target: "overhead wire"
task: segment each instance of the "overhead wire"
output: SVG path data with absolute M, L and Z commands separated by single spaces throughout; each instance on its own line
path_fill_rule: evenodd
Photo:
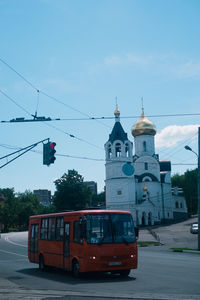
M 35 86 L 28 80 L 22 75 L 11 66 L 1 58 L 0 57 L 0 61 L 15 73 L 22 79 L 30 86 L 37 91 L 38 91 L 37 87 Z
M 35 113 L 34 118 L 37 118 L 37 114 L 39 103 L 39 95 L 40 91 L 38 89 L 37 94 L 37 101 Z
M 101 124 L 107 127 L 111 127 L 101 122 L 100 121 L 93 118 L 87 114 L 67 104 L 60 100 L 55 97 L 54 97 L 39 89 L 23 76 L 22 74 L 15 70 L 15 69 L 2 59 L 0 57 L 0 61 L 15 73 L 22 79 L 30 86 L 39 93 L 39 92 L 49 98 L 75 111 L 85 116 L 86 116 L 91 119 L 96 121 Z
M 99 161 L 105 161 L 105 159 L 101 158 L 94 158 L 83 156 L 77 156 L 66 154 L 62 154 L 56 153 L 55 156 L 66 157 L 80 159 L 86 160 Z M 11 150 L 17 149 L 18 151 L 22 149 L 21 147 L 13 146 L 5 144 L 0 144 L 0 148 L 1 147 L 8 149 L 13 149 Z M 181 163 L 177 162 L 179 163 L 173 163 L 170 165 L 177 165 L 182 166 L 180 165 L 189 166 L 194 166 L 197 164 L 193 163 Z M 32 150 L 30 151 L 40 154 L 44 153 L 42 151 Z M 153 163 L 149 163 L 149 165 L 157 165 L 157 162 Z M 144 164 L 144 162 L 134 162 L 137 164 Z
M 56 126 L 48 124 L 44 122 L 45 125 L 55 129 L 56 130 L 65 134 L 66 135 L 68 135 L 70 137 L 85 143 L 94 147 L 102 150 L 102 148 L 84 139 L 77 137 L 76 136 L 65 131 L 56 127 Z M 0 89 L 0 92 L 11 101 L 20 108 L 24 111 L 30 116 L 34 116 L 32 114 L 28 112 L 25 108 L 18 104 L 14 99 L 9 96 L 4 92 Z
M 20 73 L 17 71 L 11 66 L 1 58 L 0 57 L 0 61 L 5 65 L 11 70 L 15 73 L 22 79 L 39 94 L 39 93 L 71 109 L 83 115 L 84 116 L 88 117 L 88 119 L 99 121 L 101 119 L 113 119 L 114 117 L 107 116 L 103 117 L 92 117 L 88 114 L 81 111 L 69 105 L 55 97 L 50 95 L 43 91 L 39 89 L 31 82 Z M 147 117 L 151 118 L 170 117 L 176 117 L 195 116 L 199 116 L 200 114 L 200 113 L 196 112 L 198 113 L 190 113 L 170 114 L 163 114 L 151 115 L 147 115 Z M 141 116 L 136 115 L 138 116 L 121 116 L 119 117 L 125 119 L 132 118 L 137 118 Z M 111 127 L 101 122 L 100 123 L 108 127 Z M 68 119 L 64 119 L 62 120 L 66 120 Z
M 70 137 L 82 142 L 87 143 L 87 144 L 92 146 L 101 150 L 103 150 L 103 148 L 96 145 L 84 139 L 77 137 L 76 136 L 65 131 L 55 126 L 45 122 L 44 124 L 47 126 L 48 126 L 55 129 L 56 130 L 61 132 L 69 136 Z
M 56 153 L 55 156 L 66 157 L 70 158 L 79 159 L 95 161 L 105 161 L 105 159 L 98 158 L 94 158 L 83 156 L 78 156 L 66 154 L 62 154 Z M 8 149 L 13 149 L 11 150 L 17 149 L 15 150 L 19 151 L 23 149 L 20 147 L 3 144 L 0 144 L 0 148 L 1 147 Z M 38 154 L 43 154 L 43 152 L 41 151 L 35 150 L 31 150 L 31 152 L 34 152 Z
M 30 116 L 32 116 L 32 114 L 25 109 L 25 108 L 18 104 L 15 100 L 0 89 L 0 93 L 4 95 L 6 97 L 17 106 L 24 111 L 24 112 Z
M 168 158 L 171 158 L 182 150 L 187 143 L 193 139 L 194 139 L 194 137 L 198 135 L 197 134 L 196 132 L 193 136 L 188 139 L 185 140 L 177 144 L 179 145 L 175 146 L 173 150 L 169 150 L 169 148 L 167 152 L 165 151 L 162 153 L 163 152 L 159 152 L 163 155 L 164 152 L 165 157 L 166 156 L 168 156 Z M 179 158 L 180 160 L 180 157 Z
M 105 123 L 98 121 L 103 118 L 94 118 L 87 114 L 82 112 L 79 110 L 65 103 L 57 98 L 53 96 L 49 95 L 46 93 L 42 91 L 40 91 L 40 93 L 53 100 L 71 109 L 72 110 L 77 112 L 83 115 L 84 116 L 88 117 L 88 119 L 86 119 L 86 120 L 90 119 L 88 120 L 94 120 L 103 125 L 110 128 L 110 126 L 105 124 Z
M 92 117 L 89 115 L 69 105 L 55 97 L 54 97 L 39 89 L 31 82 L 15 69 L 5 61 L 1 58 L 0 57 L 0 61 L 15 73 L 31 87 L 37 92 L 37 102 L 35 116 L 36 118 L 37 114 L 37 113 L 39 101 L 39 93 L 71 109 L 81 114 L 86 117 L 88 117 L 88 119 L 62 119 L 58 118 L 53 121 L 70 120 L 94 120 L 108 127 L 111 127 L 99 121 L 101 119 L 112 119 L 115 117 Z M 149 115 L 147 116 L 152 118 L 163 117 L 175 117 L 180 116 L 178 117 L 184 116 L 182 117 L 189 116 L 196 116 L 200 115 L 200 113 L 185 113 L 181 114 L 163 114 L 153 115 Z M 46 124 L 46 125 L 55 129 L 71 137 L 96 147 L 96 148 L 103 149 L 83 139 L 77 137 L 72 134 L 69 133 L 49 124 L 44 123 Z M 0 91 L 1 93 L 30 116 L 34 116 L 33 115 L 20 105 L 12 98 L 6 94 L 6 93 L 1 90 Z M 125 119 L 129 118 L 137 118 L 140 116 L 122 116 L 120 117 Z M 172 156 L 178 152 L 178 150 L 173 153 L 170 152 L 170 156 Z M 3 122 L 7 122 L 5 121 L 0 121 Z
M 50 95 L 43 91 L 39 89 L 31 82 L 15 69 L 5 61 L 1 58 L 0 57 L 0 61 L 5 65 L 11 70 L 15 73 L 22 79 L 31 87 L 38 93 L 38 97 L 36 111 L 37 111 L 39 97 L 39 93 L 67 107 L 70 109 L 75 111 L 83 115 L 84 116 L 88 117 L 88 119 L 81 119 L 84 120 L 94 120 L 98 121 L 101 119 L 114 119 L 114 117 L 107 116 L 101 117 L 92 117 L 88 114 L 81 111 L 69 105 L 55 97 Z M 200 114 L 200 113 L 184 113 L 180 114 L 164 114 L 152 115 L 148 115 L 146 116 L 150 118 L 171 117 L 175 117 L 180 116 L 178 117 L 185 116 L 199 116 Z M 138 116 L 120 116 L 120 118 L 128 119 L 129 118 L 137 118 L 141 116 L 136 115 Z M 55 119 L 58 120 L 74 120 L 72 119 Z M 111 127 L 101 122 L 100 123 L 108 127 Z M 78 119 L 73 119 L 76 120 Z

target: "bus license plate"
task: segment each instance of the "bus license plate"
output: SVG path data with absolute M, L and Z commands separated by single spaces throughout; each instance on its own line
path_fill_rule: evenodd
M 116 266 L 121 265 L 121 262 L 109 262 L 109 266 Z

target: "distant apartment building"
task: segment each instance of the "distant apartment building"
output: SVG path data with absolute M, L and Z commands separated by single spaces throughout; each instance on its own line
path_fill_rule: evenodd
M 40 203 L 41 204 L 44 206 L 49 206 L 51 202 L 51 191 L 44 189 L 40 189 L 38 190 L 34 190 L 33 192 L 35 196 L 36 196 Z
M 97 183 L 93 181 L 85 181 L 84 183 L 90 190 L 92 194 L 97 194 Z

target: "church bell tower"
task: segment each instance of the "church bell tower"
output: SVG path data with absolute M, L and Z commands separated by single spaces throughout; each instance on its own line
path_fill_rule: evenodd
M 107 209 L 119 209 L 132 211 L 135 203 L 135 182 L 134 178 L 133 155 L 132 156 L 133 148 L 133 144 L 128 139 L 127 134 L 124 130 L 120 122 L 120 113 L 116 104 L 116 108 L 114 112 L 115 118 L 115 123 L 111 133 L 108 140 L 105 145 L 106 161 L 105 167 L 106 171 L 106 178 L 105 182 L 106 188 L 106 205 Z

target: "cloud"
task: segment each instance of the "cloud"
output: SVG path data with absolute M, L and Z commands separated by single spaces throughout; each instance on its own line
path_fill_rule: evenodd
M 171 70 L 177 77 L 182 78 L 195 78 L 200 79 L 200 62 L 196 61 L 187 61 L 185 62 L 174 67 L 174 65 Z
M 185 140 L 190 139 L 195 135 L 197 134 L 199 125 L 187 125 L 183 126 L 171 125 L 172 126 L 168 126 L 161 130 L 161 132 L 156 134 L 155 138 L 156 148 L 161 148 L 165 147 L 166 148 L 170 148 L 175 146 L 180 142 Z
M 47 78 L 42 81 L 43 85 L 48 87 L 49 86 L 50 86 L 58 91 L 65 92 L 76 92 L 82 89 L 82 87 L 78 84 L 74 83 L 71 81 L 59 78 Z
M 114 56 L 106 57 L 103 62 L 105 66 L 109 67 L 120 66 L 125 67 L 134 65 L 137 66 L 150 66 L 153 62 L 153 58 L 150 56 L 143 56 L 137 55 L 133 53 L 129 53 L 124 55 L 119 56 L 115 55 Z
M 168 54 L 138 55 L 134 53 L 128 53 L 121 55 L 115 55 L 104 58 L 103 65 L 108 68 L 119 67 L 135 67 L 147 70 L 151 72 L 177 78 L 191 78 L 200 79 L 200 61 L 193 59 L 176 55 L 170 53 Z

